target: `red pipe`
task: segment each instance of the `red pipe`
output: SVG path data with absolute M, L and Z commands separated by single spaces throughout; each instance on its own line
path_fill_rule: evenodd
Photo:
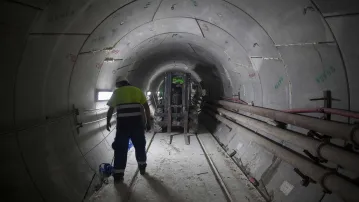
M 333 114 L 352 118 L 359 119 L 359 113 L 343 110 L 339 109 L 329 108 L 298 108 L 300 109 L 295 109 L 283 110 L 283 112 L 292 113 L 320 113 Z M 248 105 L 248 103 L 240 99 L 235 98 L 223 97 L 221 98 L 228 101 L 236 102 L 234 103 L 239 103 Z
M 357 113 L 349 111 L 337 109 L 329 108 L 322 108 L 324 113 L 334 114 L 343 116 L 352 118 L 359 119 L 359 113 Z
M 299 109 L 295 109 L 283 110 L 283 112 L 292 113 L 313 113 L 317 112 L 319 113 L 323 113 L 323 112 L 322 108 L 298 108 Z

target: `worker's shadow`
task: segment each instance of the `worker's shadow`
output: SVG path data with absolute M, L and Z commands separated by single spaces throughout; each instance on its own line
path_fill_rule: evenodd
M 145 174 L 147 175 L 143 175 L 143 176 L 151 187 L 160 197 L 161 201 L 169 201 L 169 200 L 173 202 L 180 202 L 184 201 L 177 193 L 168 187 L 164 185 L 161 181 L 154 177 L 149 175 L 150 174 Z
M 129 186 L 127 184 L 123 183 L 117 183 L 119 184 L 115 184 L 114 187 L 115 187 L 117 191 L 117 195 L 121 200 L 118 202 L 125 202 L 129 201 L 130 198 L 134 198 L 134 196 L 132 196 L 131 190 Z M 134 201 L 136 201 L 135 199 Z

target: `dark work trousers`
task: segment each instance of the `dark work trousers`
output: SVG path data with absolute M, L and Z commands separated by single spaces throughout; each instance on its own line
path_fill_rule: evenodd
M 112 146 L 114 150 L 114 173 L 124 173 L 126 166 L 129 142 L 130 138 L 134 146 L 136 155 L 136 159 L 139 165 L 146 165 L 146 151 L 145 146 L 146 148 L 145 132 L 143 122 L 141 116 L 136 116 L 132 117 L 127 117 L 117 118 L 116 136 Z

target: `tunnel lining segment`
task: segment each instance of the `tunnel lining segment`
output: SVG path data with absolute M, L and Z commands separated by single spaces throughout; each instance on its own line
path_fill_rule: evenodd
M 314 5 L 314 6 L 323 19 L 324 23 L 326 24 L 330 31 L 335 42 L 335 44 L 337 48 L 339 51 L 339 53 L 344 70 L 345 76 L 347 93 L 348 97 L 348 110 L 351 110 L 351 101 L 350 88 L 348 74 L 347 69 L 347 65 L 344 59 L 343 53 L 340 46 L 339 45 L 335 35 L 327 20 L 324 18 L 326 18 L 320 10 L 317 4 L 312 0 L 309 1 Z M 349 117 L 348 119 L 348 123 L 350 121 Z
M 34 5 L 33 5 L 19 1 L 13 0 L 4 0 L 11 3 L 16 4 L 27 7 L 40 11 L 42 11 L 45 9 Z
M 68 98 L 67 96 L 68 101 L 66 101 L 68 110 L 70 108 L 70 104 L 71 102 L 69 94 L 71 86 L 71 80 L 73 80 L 73 75 L 75 67 L 76 62 L 74 65 L 72 65 L 70 77 L 70 80 L 68 86 L 68 92 L 67 90 Z M 251 16 L 247 9 L 240 6 L 238 6 L 236 7 L 244 12 L 254 20 L 256 20 L 260 23 L 262 23 L 262 22 L 259 18 L 259 21 L 255 16 Z M 257 88 L 253 87 L 255 85 L 252 81 L 251 86 L 252 84 L 252 88 L 247 88 L 242 92 L 255 91 L 259 91 L 259 88 Z M 49 32 L 48 35 L 54 34 L 58 35 L 67 35 L 76 34 L 74 33 L 70 33 L 70 32 L 66 34 L 58 33 L 53 33 Z M 349 70 L 348 68 L 348 73 L 346 72 L 346 78 L 348 87 L 347 90 L 349 91 L 353 89 L 354 88 L 350 88 L 349 90 L 348 76 L 347 74 L 351 72 Z M 350 100 L 350 94 L 348 94 L 349 98 L 349 108 L 350 110 L 351 104 L 354 105 L 353 101 Z M 347 62 L 343 60 L 343 56 L 341 56 L 342 58 L 342 63 L 345 63 L 344 66 L 345 71 L 347 70 L 347 66 L 346 68 L 345 65 L 349 66 L 346 63 Z M 39 35 L 42 33 L 30 33 L 30 35 L 35 35 L 39 37 L 44 37 Z M 91 105 L 96 107 L 101 106 L 101 104 L 95 103 L 90 103 L 94 105 Z M 251 96 L 243 98 L 250 102 L 251 100 Z M 106 12 L 110 9 L 103 9 L 101 13 L 108 13 Z M 162 9 L 159 7 L 163 7 L 160 5 L 165 1 L 161 1 L 157 9 Z M 265 84 L 260 84 L 261 90 L 262 90 L 262 94 L 261 94 L 263 97 L 263 91 L 262 85 L 264 85 Z M 153 19 L 156 18 L 157 13 L 158 15 L 157 11 L 154 14 Z M 104 20 L 97 25 L 95 25 L 97 27 L 101 25 L 104 21 Z M 75 29 L 68 28 L 65 29 L 70 31 L 73 30 Z M 85 44 L 89 39 L 89 37 L 87 37 L 87 38 L 84 43 L 82 43 Z M 14 113 L 16 113 L 17 107 L 14 107 Z M 72 18 L 72 19 L 69 20 L 75 20 L 74 24 L 76 24 L 77 20 Z M 18 117 L 14 116 L 14 120 L 17 121 Z M 290 90 L 290 96 L 288 97 L 292 98 L 292 93 Z M 103 126 L 103 123 L 99 123 L 101 124 L 97 124 L 101 127 Z M 82 8 L 87 8 L 88 4 L 87 4 Z M 61 27 L 61 24 L 55 24 L 59 27 Z M 73 24 L 73 23 L 70 23 L 69 27 L 71 27 Z M 342 54 L 342 50 L 339 49 L 340 54 Z M 130 4 L 136 1 L 132 1 L 127 4 Z M 98 81 L 100 78 L 98 74 L 97 79 Z M 253 99 L 256 103 L 259 99 L 258 97 L 258 100 Z M 44 14 L 45 17 L 43 18 L 50 17 Z M 280 57 L 277 57 L 283 59 L 282 56 L 280 54 Z M 257 94 L 253 95 L 256 99 Z M 114 12 L 119 11 L 116 8 Z M 105 19 L 112 15 L 110 14 L 109 16 L 105 17 Z M 200 21 L 196 19 L 197 24 Z M 92 34 L 93 33 L 96 28 L 92 30 Z M 262 29 L 266 32 L 269 30 Z M 290 104 L 289 104 L 291 108 L 291 101 L 289 101 Z M 122 6 L 120 7 L 122 8 L 126 6 L 126 5 Z M 340 48 L 337 43 L 336 44 L 338 48 Z M 219 59 L 225 59 L 225 57 L 223 57 Z M 229 1 L 225 1 L 226 3 L 231 2 Z M 203 33 L 203 31 L 200 26 L 200 29 Z M 14 92 L 15 91 L 17 90 L 15 86 Z M 268 33 L 266 34 L 270 37 L 271 37 Z M 81 55 L 80 51 L 79 52 L 78 55 Z M 287 68 L 287 66 L 285 63 L 285 68 Z M 135 74 L 137 74 L 137 72 L 132 72 Z M 261 77 L 258 74 L 258 78 L 257 79 Z M 83 21 L 86 22 L 86 23 L 91 21 Z M 83 44 L 81 48 L 80 50 L 84 47 L 83 46 Z M 81 12 L 81 14 L 84 14 L 84 12 Z M 44 32 L 45 33 L 46 33 L 47 28 Z M 138 70 L 142 70 L 143 72 L 143 68 Z M 262 96 L 261 100 L 263 100 L 263 98 Z M 91 1 L 91 2 L 95 2 L 96 3 L 95 1 Z M 96 24 L 97 24 L 98 21 L 96 21 Z M 232 3 L 229 3 L 232 5 L 233 1 Z M 31 75 L 29 76 L 33 76 L 35 75 Z M 352 84 L 350 85 L 354 85 L 356 84 Z M 223 56 L 221 55 L 222 56 L 217 56 L 219 57 Z M 104 134 L 103 130 L 102 133 Z M 324 18 L 326 18 L 325 15 Z M 261 40 L 260 37 L 259 40 Z M 295 41 L 295 39 L 292 40 Z M 237 75 L 236 75 L 237 77 L 239 76 Z M 217 82 L 217 80 L 214 81 Z M 14 97 L 16 97 L 15 94 Z M 222 2 L 221 0 L 220 3 Z M 88 25 L 87 28 L 89 27 Z M 58 30 L 57 27 L 56 29 Z M 334 37 L 333 33 L 332 34 Z M 258 80 L 261 81 L 260 79 Z M 45 83 L 47 82 L 42 82 Z M 352 97 L 354 96 L 353 94 Z M 36 118 L 35 115 L 34 117 Z M 16 122 L 15 125 L 16 127 Z M 312 0 L 311 2 L 313 2 Z M 69 4 L 71 4 L 70 2 Z M 94 5 L 96 5 L 95 3 Z M 245 3 L 244 5 L 246 5 Z M 45 13 L 44 11 L 43 13 Z M 78 17 L 77 15 L 76 17 Z M 86 27 L 85 25 L 84 27 Z M 91 27 L 93 27 L 92 25 Z M 81 33 L 80 31 L 79 33 Z M 43 34 L 45 35 L 47 34 Z M 276 46 L 275 44 L 274 46 Z M 57 51 L 56 53 L 58 53 Z M 269 55 L 268 57 L 270 57 Z M 273 58 L 275 58 L 274 56 Z M 285 57 L 284 59 L 286 59 Z M 283 61 L 285 60 L 281 60 Z M 290 62 L 289 60 L 288 62 Z M 120 62 L 119 64 L 121 64 Z M 226 66 L 225 64 L 224 66 Z M 104 68 L 106 68 L 105 66 Z M 102 77 L 101 79 L 103 79 Z M 235 85 L 234 83 L 233 85 Z M 295 91 L 294 93 L 296 93 Z M 32 105 L 31 107 L 33 107 Z M 336 39 L 335 40 L 336 42 Z M 260 43 L 259 44 L 260 46 Z M 77 63 L 77 60 L 76 61 Z M 288 72 L 287 73 L 288 75 Z M 344 81 L 344 78 L 343 79 Z M 16 87 L 16 84 L 15 85 Z M 291 89 L 291 86 L 290 87 Z M 350 103 L 351 102 L 353 103 Z
M 196 20 L 197 24 L 199 22 L 197 21 L 202 19 L 193 19 Z M 202 31 L 201 27 L 198 28 Z M 128 35 L 128 33 L 124 36 L 124 37 Z M 232 37 L 234 36 L 232 35 L 231 35 Z M 243 47 L 241 44 L 240 45 Z M 203 19 L 202 21 L 204 21 Z M 118 41 L 117 43 L 119 43 Z M 161 3 L 162 3 L 162 2 L 161 1 Z M 160 7 L 160 6 L 159 5 L 159 7 Z M 132 31 L 133 31 L 133 30 L 132 29 Z M 228 33 L 228 32 L 227 31 L 227 33 Z M 238 41 L 237 40 L 237 42 L 238 42 Z M 228 73 L 227 72 L 227 74 L 228 74 Z M 259 80 L 259 77 L 258 78 Z M 263 93 L 262 92 L 262 94 L 263 94 Z

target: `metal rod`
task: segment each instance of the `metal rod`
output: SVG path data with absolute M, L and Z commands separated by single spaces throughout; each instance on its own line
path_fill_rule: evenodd
M 157 102 L 156 93 L 153 93 L 152 96 L 153 101 L 155 105 L 155 109 L 157 109 Z
M 284 110 L 284 112 L 291 113 L 325 113 L 338 115 L 352 118 L 359 119 L 359 113 L 354 112 L 340 109 L 330 108 L 297 108 L 299 109 L 294 109 Z
M 188 132 L 188 128 L 189 108 L 189 96 L 190 78 L 190 74 L 185 73 L 184 76 L 184 80 L 182 92 L 182 100 L 184 118 L 183 122 L 184 134 L 185 144 L 188 145 L 190 144 Z
M 352 171 L 357 172 L 359 165 L 359 155 L 353 152 L 347 151 L 339 147 L 329 143 L 325 143 L 316 139 L 308 137 L 296 132 L 276 127 L 258 120 L 248 117 L 220 108 L 215 107 L 208 104 L 205 105 L 213 110 L 232 118 L 236 120 L 236 122 L 243 126 L 249 126 L 255 128 L 257 132 L 265 136 L 266 133 L 307 150 L 321 158 L 326 159 L 340 165 L 342 167 Z
M 236 98 L 222 97 L 221 96 L 222 99 L 227 100 L 234 101 L 232 102 L 237 102 L 243 104 L 248 104 L 248 103 L 244 101 L 239 98 L 238 99 Z
M 322 109 L 321 111 L 322 108 L 299 108 L 295 109 L 283 110 L 283 112 L 292 113 L 323 113 Z
M 107 117 L 93 121 L 82 123 L 82 125 L 86 125 L 94 123 L 107 119 Z
M 183 81 L 182 94 L 182 112 L 184 115 L 183 125 L 184 131 L 185 140 L 186 140 L 187 134 L 188 119 L 187 108 L 187 78 L 187 74 L 184 74 L 183 77 L 184 83 Z M 186 143 L 187 145 L 187 142 Z
M 166 102 L 164 103 L 166 104 L 165 109 L 167 110 L 166 112 L 168 113 L 167 118 L 167 132 L 170 133 L 172 128 L 172 119 L 171 114 L 172 116 L 172 110 L 171 106 L 172 102 L 171 96 L 172 86 L 172 73 L 170 72 L 168 72 L 166 76 L 165 87 L 166 92 L 165 95 Z
M 233 200 L 226 186 L 217 169 L 212 160 L 208 154 L 201 140 L 197 134 L 196 136 L 198 141 L 201 147 L 208 162 L 212 171 L 213 171 L 214 175 L 223 191 L 227 200 L 227 201 L 232 202 Z
M 51 116 L 46 116 L 46 120 L 49 121 L 57 119 L 59 119 L 67 117 L 71 115 L 77 114 L 76 110 L 72 110 L 71 112 L 66 113 L 59 116 L 49 117 Z
M 236 164 L 236 165 L 240 170 L 246 177 L 248 181 L 250 181 L 249 179 L 250 177 L 239 163 L 234 159 L 234 157 L 229 155 L 225 149 L 223 145 L 223 143 L 221 146 L 221 142 L 215 137 L 213 133 L 210 132 L 211 135 L 213 140 L 216 141 L 222 150 L 222 152 L 225 156 L 227 158 L 231 159 L 234 164 Z M 256 189 L 261 196 L 267 201 L 270 202 L 271 200 L 269 195 L 261 190 L 258 186 L 254 186 L 251 182 L 252 188 Z
M 7 131 L 0 132 L 0 136 L 3 135 L 12 134 L 10 133 L 15 133 L 28 130 L 31 129 L 36 128 L 50 124 L 58 122 L 66 118 L 67 118 L 72 115 L 77 115 L 77 112 L 74 111 L 57 117 L 52 117 L 48 118 L 44 121 L 30 126 L 22 127 L 15 129 Z
M 332 106 L 332 95 L 330 90 L 325 90 L 324 92 L 323 90 L 324 106 L 326 108 L 331 108 Z M 329 113 L 325 113 L 324 119 L 327 120 L 331 120 L 331 114 Z
M 97 111 L 102 110 L 108 109 L 108 107 L 103 107 L 105 108 L 91 109 L 84 109 L 83 112 Z
M 87 188 L 83 198 L 82 201 L 83 202 L 84 202 L 87 196 L 92 184 L 94 179 L 95 179 L 96 173 L 95 171 L 90 182 Z
M 292 114 L 276 110 L 265 108 L 257 107 L 230 102 L 222 100 L 213 102 L 223 106 L 226 108 L 242 110 L 248 112 L 269 118 L 285 123 L 294 125 L 319 132 L 323 134 L 353 142 L 355 145 L 359 145 L 359 127 L 355 125 L 350 125 L 342 123 L 324 120 L 316 118 L 294 114 Z
M 107 117 L 106 117 L 104 118 L 103 118 L 93 121 L 82 123 L 78 124 L 81 125 L 83 125 L 81 126 L 90 124 L 94 123 L 107 119 Z M 113 116 L 117 115 L 117 113 L 114 113 Z
M 310 177 L 322 185 L 324 189 L 331 191 L 337 194 L 341 197 L 346 201 L 351 202 L 357 202 L 357 193 L 359 193 L 359 187 L 346 179 L 334 173 L 329 169 L 323 166 L 315 164 L 310 160 L 302 155 L 299 154 L 262 136 L 257 134 L 252 131 L 233 122 L 221 116 L 211 113 L 215 118 L 233 129 L 238 127 L 243 128 L 246 132 L 240 134 L 245 135 L 250 137 L 254 141 L 258 144 L 262 146 L 272 153 L 293 166 L 299 169 L 306 175 Z
M 357 113 L 349 111 L 337 109 L 329 108 L 322 108 L 321 110 L 325 113 L 327 113 L 339 115 L 352 118 L 359 119 L 359 113 Z

